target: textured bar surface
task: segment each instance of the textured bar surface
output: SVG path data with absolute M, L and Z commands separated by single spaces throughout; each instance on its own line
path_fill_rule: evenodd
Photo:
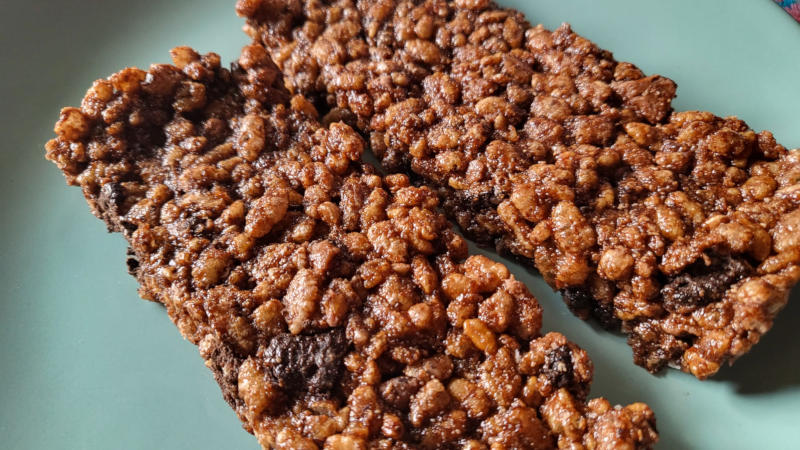
M 262 46 L 250 45 L 231 71 L 220 67 L 217 54 L 200 55 L 185 47 L 173 50 L 174 65 L 154 65 L 147 71 L 129 68 L 92 85 L 80 108 L 64 108 L 55 129 L 58 137 L 47 144 L 47 155 L 64 173 L 69 184 L 80 186 L 93 212 L 130 242 L 128 268 L 141 284 L 140 295 L 163 304 L 184 337 L 197 345 L 230 404 L 264 448 L 294 449 L 435 448 L 650 448 L 657 439 L 653 412 L 642 402 L 615 408 L 602 398 L 586 401 L 593 370 L 587 354 L 558 333 L 540 334 L 541 308 L 529 291 L 502 265 L 482 256 L 468 256 L 466 243 L 437 210 L 438 198 L 430 188 L 410 186 L 407 175 L 380 176 L 359 161 L 365 144 L 352 128 L 339 122 L 320 125 L 315 108 L 300 96 L 290 97 L 277 70 Z
M 268 47 L 292 91 L 308 96 L 333 119 L 344 119 L 366 135 L 386 170 L 414 172 L 419 181 L 438 191 L 446 211 L 470 237 L 519 258 L 538 269 L 549 284 L 562 292 L 567 305 L 581 318 L 596 317 L 605 327 L 627 332 L 636 362 L 654 373 L 669 364 L 704 379 L 749 350 L 770 327 L 800 275 L 798 228 L 800 224 L 800 156 L 777 144 L 769 131 L 755 132 L 735 117 L 721 118 L 706 112 L 671 112 L 676 83 L 659 75 L 647 76 L 632 64 L 614 60 L 612 55 L 563 25 L 553 32 L 530 24 L 521 13 L 481 0 L 288 1 L 240 0 L 236 11 L 249 20 L 245 31 Z

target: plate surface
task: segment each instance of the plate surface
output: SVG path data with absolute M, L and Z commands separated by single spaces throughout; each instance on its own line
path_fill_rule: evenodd
M 246 42 L 231 1 L 83 0 L 9 2 L 4 0 L 0 26 L 0 128 L 0 212 L 0 435 L 5 449 L 220 449 L 257 449 L 257 445 L 228 408 L 194 346 L 183 340 L 160 306 L 138 300 L 135 281 L 125 273 L 123 238 L 105 233 L 104 224 L 90 215 L 78 188 L 66 188 L 58 170 L 43 158 L 43 148 L 61 106 L 77 104 L 93 80 L 127 66 L 169 61 L 168 50 L 175 45 L 191 45 L 203 52 L 215 51 L 230 62 Z M 524 11 L 530 21 L 552 27 L 569 20 L 576 31 L 614 52 L 617 59 L 632 61 L 648 73 L 661 73 L 679 82 L 676 109 L 706 109 L 721 115 L 736 114 L 756 129 L 770 129 L 786 147 L 800 147 L 800 26 L 769 0 L 740 0 L 723 2 L 610 0 L 501 1 Z M 800 345 L 800 290 L 796 290 L 774 328 L 751 353 L 710 381 L 702 382 L 674 370 L 655 378 L 633 364 L 625 340 L 575 318 L 536 274 L 506 261 L 539 298 L 546 312 L 545 330 L 558 330 L 588 350 L 595 364 L 594 396 L 604 396 L 617 403 L 645 401 L 656 411 L 663 449 L 711 449 L 798 448 L 797 422 L 800 417 Z

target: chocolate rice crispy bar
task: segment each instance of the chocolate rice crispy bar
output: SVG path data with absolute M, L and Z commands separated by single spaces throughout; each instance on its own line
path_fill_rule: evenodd
M 668 364 L 705 379 L 750 349 L 768 329 L 800 276 L 800 152 L 785 150 L 767 130 L 757 133 L 736 117 L 721 118 L 707 112 L 671 112 L 676 83 L 659 75 L 647 76 L 630 63 L 620 62 L 564 25 L 553 31 L 530 25 L 520 12 L 501 8 L 486 0 L 444 0 L 314 1 L 239 0 L 236 11 L 248 19 L 246 31 L 268 48 L 292 92 L 304 94 L 327 112 L 329 120 L 344 119 L 366 135 L 386 170 L 414 172 L 417 181 L 438 191 L 446 211 L 470 237 L 515 256 L 536 268 L 580 318 L 594 317 L 607 328 L 627 332 L 636 363 L 655 373 Z
M 412 187 L 406 175 L 381 176 L 359 161 L 365 144 L 352 128 L 340 122 L 320 125 L 315 108 L 301 96 L 289 97 L 279 72 L 262 46 L 251 44 L 231 70 L 223 69 L 216 54 L 201 56 L 185 46 L 172 50 L 174 65 L 154 65 L 147 71 L 131 68 L 94 83 L 79 108 L 64 108 L 55 129 L 57 137 L 46 144 L 47 157 L 63 171 L 69 184 L 80 186 L 94 214 L 130 242 L 128 269 L 139 281 L 141 297 L 162 303 L 184 337 L 197 345 L 232 408 L 265 449 L 361 449 L 460 448 L 464 449 L 649 448 L 658 440 L 652 411 L 642 403 L 616 408 L 603 399 L 587 399 L 593 368 L 585 352 L 558 333 L 540 334 L 541 308 L 529 291 L 501 264 L 481 256 L 468 256 L 466 244 L 437 209 L 438 195 L 427 187 Z

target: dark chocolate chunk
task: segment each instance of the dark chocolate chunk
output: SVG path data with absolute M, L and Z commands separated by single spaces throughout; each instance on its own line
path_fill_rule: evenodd
M 315 394 L 328 393 L 334 388 L 342 373 L 343 365 L 343 360 L 348 348 L 344 330 L 339 328 L 311 335 L 294 335 L 286 333 L 280 334 L 274 337 L 264 352 L 264 361 L 278 385 L 290 395 L 296 395 L 306 391 Z
M 545 363 L 542 369 L 542 374 L 548 381 L 552 385 L 557 388 L 568 387 L 572 384 L 574 379 L 572 354 L 568 346 L 561 346 L 552 350 L 545 355 Z
M 691 344 L 684 341 L 692 339 L 688 338 L 683 340 L 669 334 L 663 333 L 652 322 L 643 322 L 636 326 L 632 333 L 628 336 L 628 345 L 632 347 L 633 351 L 634 362 L 639 365 L 645 368 L 652 373 L 656 373 L 663 369 L 669 362 L 678 359 Z
M 675 277 L 661 289 L 661 294 L 664 308 L 671 312 L 679 314 L 688 314 L 700 307 L 721 300 L 729 286 L 753 272 L 753 267 L 742 258 L 724 256 L 714 258 L 712 264 L 706 265 L 701 261 L 695 264 L 687 271 Z

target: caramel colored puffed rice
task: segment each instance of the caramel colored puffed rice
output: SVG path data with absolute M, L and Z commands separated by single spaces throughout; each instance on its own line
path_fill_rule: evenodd
M 704 379 L 748 351 L 769 328 L 800 276 L 797 230 L 800 225 L 800 155 L 777 144 L 769 131 L 755 132 L 735 117 L 721 118 L 706 112 L 671 112 L 676 83 L 658 75 L 647 76 L 630 63 L 622 62 L 564 25 L 553 31 L 529 23 L 522 14 L 484 0 L 446 1 L 441 0 L 309 1 L 239 0 L 238 13 L 248 19 L 247 32 L 269 49 L 291 89 L 329 107 L 328 119 L 344 119 L 363 132 L 386 170 L 412 172 L 441 196 L 446 213 L 471 237 L 521 259 L 538 269 L 549 284 L 562 292 L 567 305 L 580 317 L 594 316 L 605 326 L 628 334 L 635 362 L 654 372 L 669 364 Z
M 366 145 L 352 128 L 338 121 L 322 126 L 310 101 L 285 91 L 282 77 L 262 46 L 250 45 L 230 71 L 221 67 L 217 54 L 200 55 L 188 48 L 173 49 L 174 65 L 154 65 L 147 71 L 126 69 L 92 85 L 80 108 L 64 108 L 55 129 L 58 136 L 47 144 L 47 157 L 63 171 L 69 184 L 81 187 L 93 212 L 130 243 L 128 268 L 139 282 L 141 296 L 162 303 L 184 337 L 197 345 L 231 406 L 264 448 L 290 449 L 443 448 L 490 449 L 537 448 L 650 448 L 657 439 L 653 412 L 642 403 L 615 408 L 603 399 L 586 401 L 593 370 L 586 353 L 557 333 L 541 334 L 541 308 L 529 291 L 501 264 L 480 256 L 469 256 L 465 242 L 438 211 L 439 199 L 432 189 L 412 186 L 407 175 L 381 176 L 359 160 Z M 430 45 L 421 43 L 409 50 L 423 60 L 436 57 Z

